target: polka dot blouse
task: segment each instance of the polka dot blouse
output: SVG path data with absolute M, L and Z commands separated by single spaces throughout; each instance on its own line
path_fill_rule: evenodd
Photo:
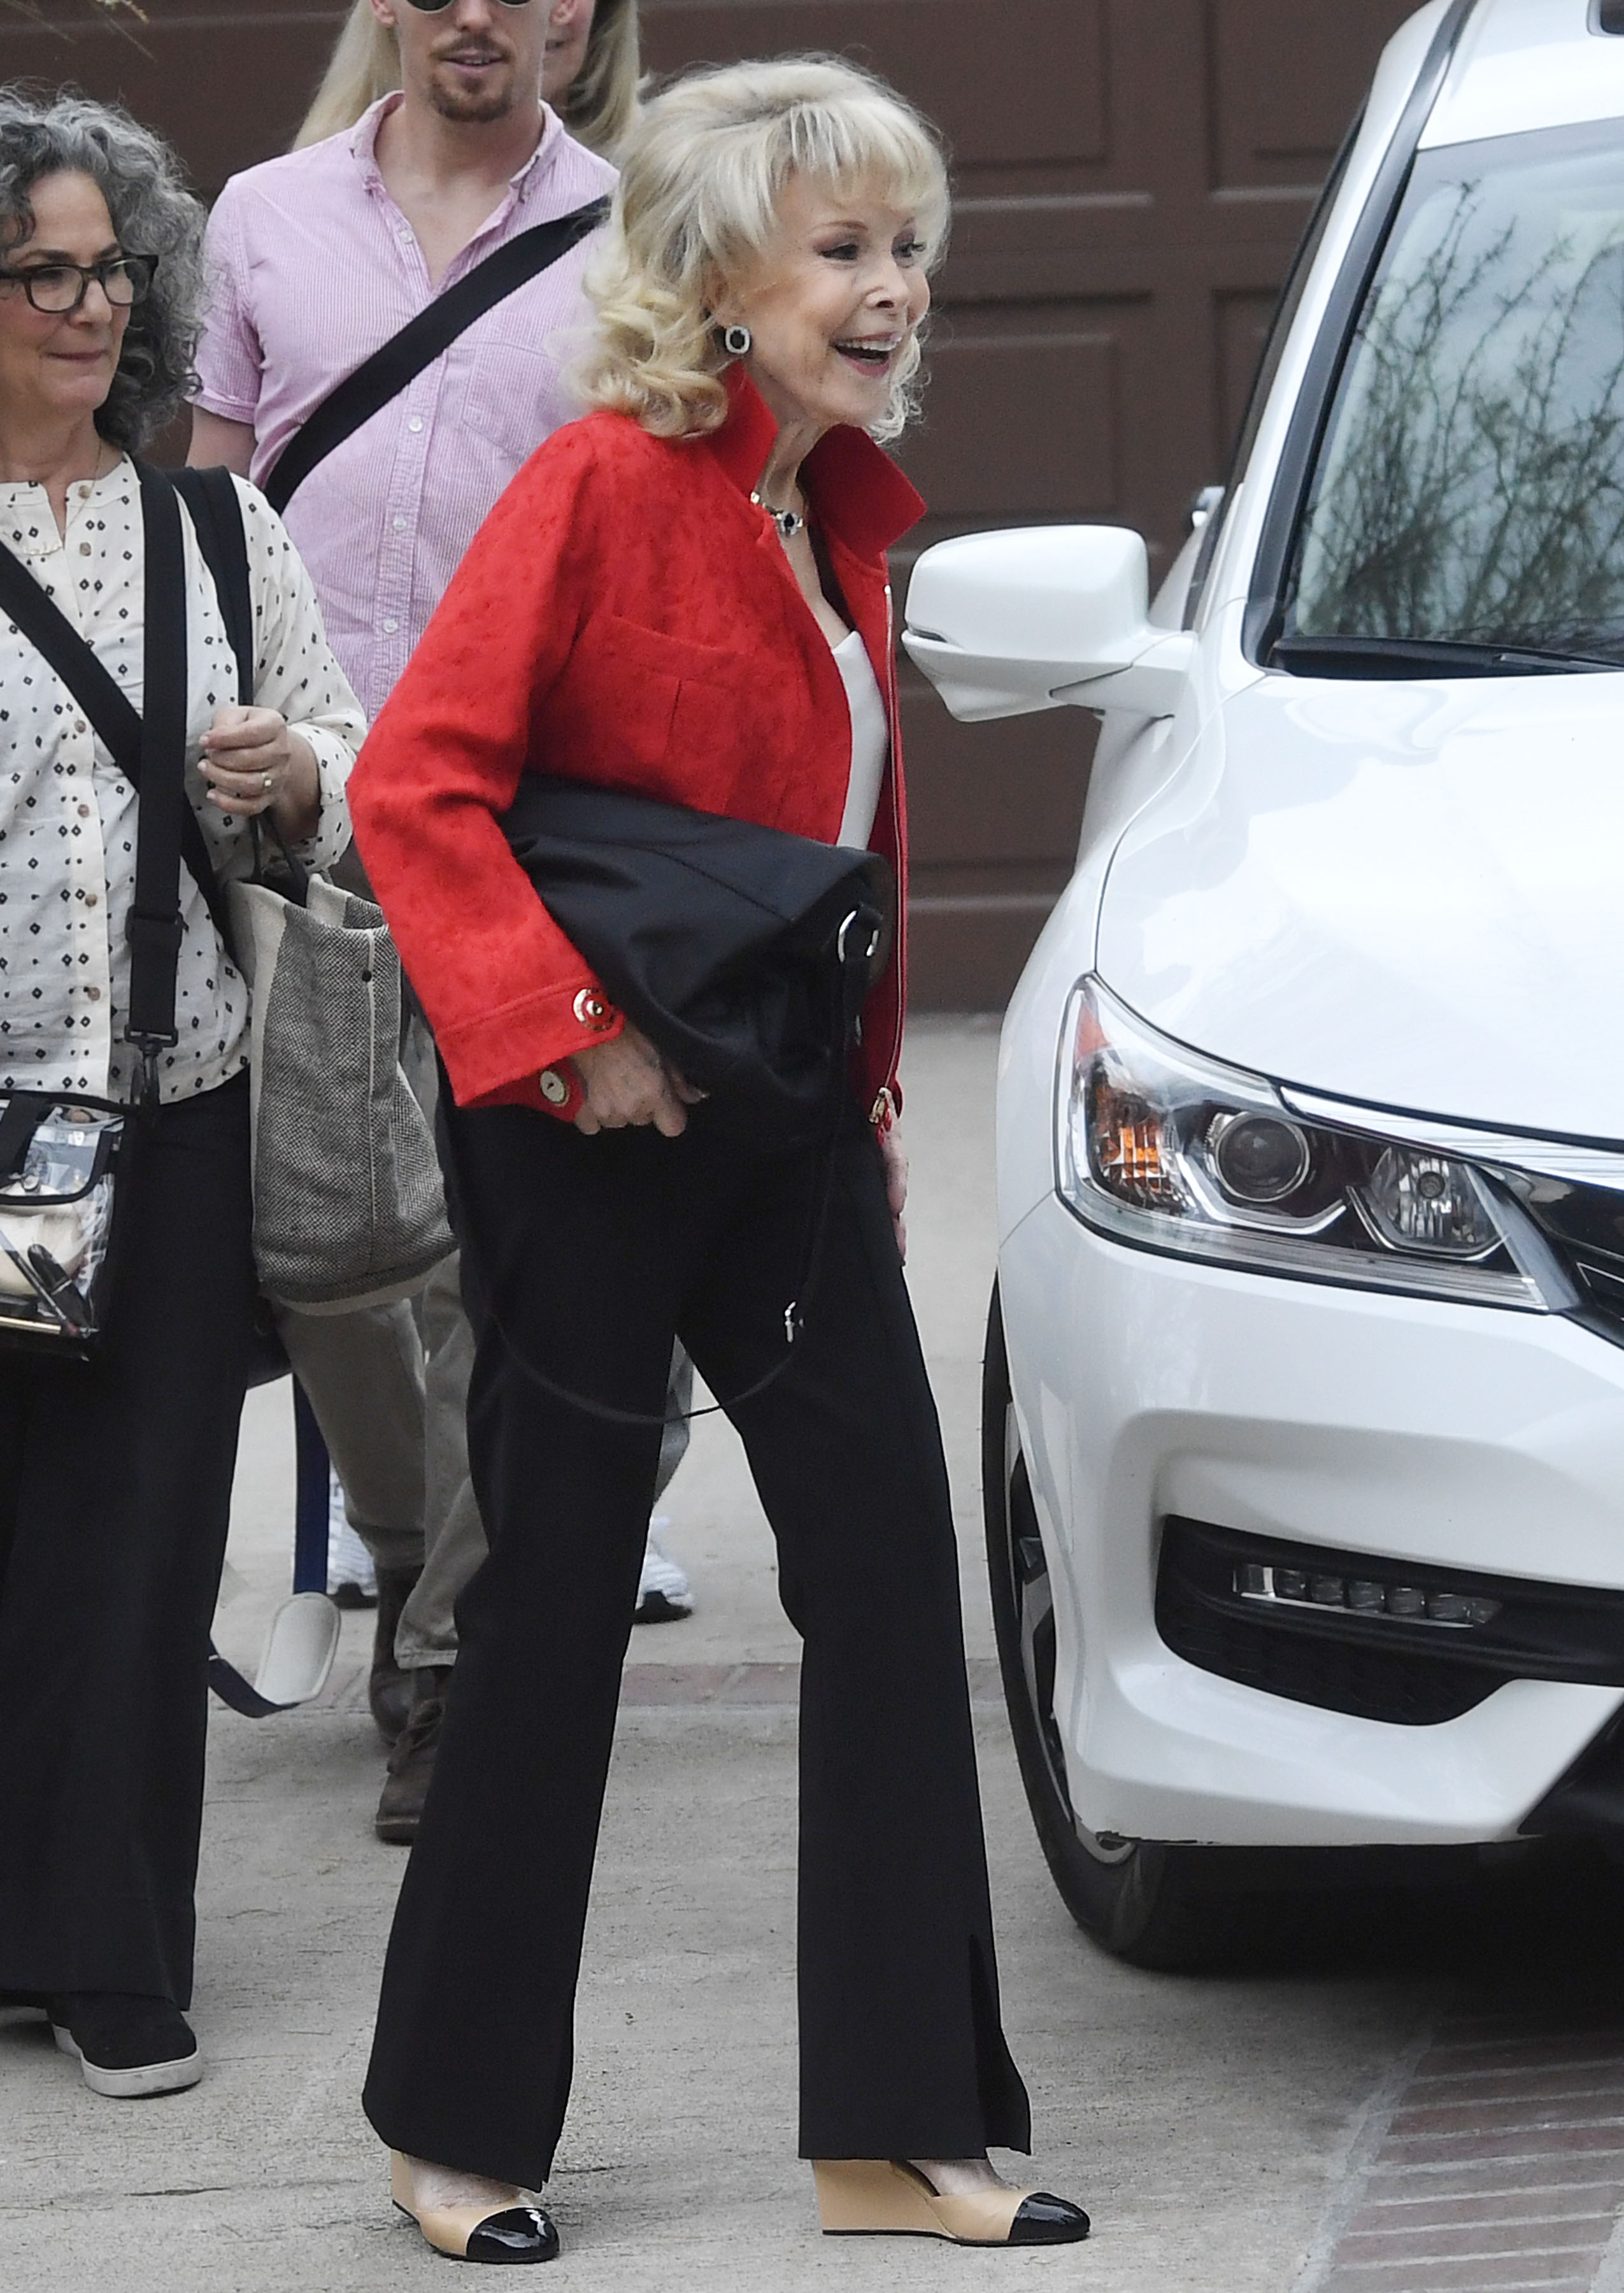
M 64 685 L 9 620 L 0 612 L 0 1085 L 127 1098 L 135 1064 L 126 1041 L 129 963 L 125 926 L 133 894 L 138 799 Z M 366 729 L 359 706 L 327 644 L 312 587 L 277 516 L 256 490 L 240 481 L 254 605 L 257 705 L 279 711 L 311 747 L 320 773 L 321 813 L 316 835 L 300 854 L 312 867 L 330 864 L 349 841 L 344 783 Z M 137 474 L 126 458 L 107 476 L 70 488 L 66 534 L 60 533 L 44 487 L 0 483 L 0 538 L 29 569 L 140 711 L 143 680 L 143 526 Z M 218 1086 L 248 1064 L 248 991 L 222 949 L 200 893 L 183 867 L 180 881 L 184 931 L 177 982 L 178 1045 L 163 1055 L 160 1091 L 167 1102 Z M 220 707 L 238 700 L 237 668 L 206 569 L 183 505 L 187 568 L 189 692 L 187 790 L 222 879 L 253 871 L 247 823 L 222 814 L 208 798 L 199 767 L 201 739 Z

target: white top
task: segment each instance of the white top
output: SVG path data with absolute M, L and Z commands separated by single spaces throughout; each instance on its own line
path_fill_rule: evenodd
M 852 759 L 844 808 L 836 842 L 840 846 L 868 849 L 888 756 L 889 729 L 884 701 L 860 633 L 852 629 L 832 652 L 845 688 L 852 724 Z
M 0 1084 L 112 1098 L 127 1097 L 134 1057 L 123 1034 L 127 1020 L 129 956 L 125 928 L 133 892 L 138 798 L 65 688 L 7 617 L 0 612 Z M 318 832 L 301 855 L 316 867 L 337 859 L 350 836 L 344 783 L 366 729 L 358 702 L 327 645 L 311 580 L 268 503 L 240 481 L 256 636 L 257 704 L 280 712 L 310 744 L 320 769 L 321 812 Z M 60 535 L 44 487 L 0 483 L 0 535 L 94 650 L 139 713 L 143 688 L 143 528 L 138 480 L 127 457 L 105 477 L 70 489 L 66 537 Z M 167 1102 L 226 1082 L 248 1063 L 248 990 L 223 953 L 201 894 L 182 865 L 180 891 L 184 928 L 177 978 L 178 1046 L 161 1056 L 160 1090 Z M 222 814 L 206 796 L 199 743 L 218 707 L 237 701 L 237 672 L 210 578 L 182 504 L 188 589 L 188 792 L 222 877 L 250 874 L 253 855 L 246 822 Z

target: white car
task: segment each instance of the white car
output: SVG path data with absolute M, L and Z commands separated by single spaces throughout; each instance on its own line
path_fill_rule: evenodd
M 1005 1024 L 998 1090 L 999 1276 L 987 1349 L 985 1446 L 989 1543 L 1006 1687 L 1034 1817 L 1060 1888 L 1080 1923 L 1124 1956 L 1174 1964 L 1200 1946 L 1208 1888 L 1274 1866 L 1220 1850 L 1446 1847 L 1586 1833 L 1624 1839 L 1624 4 L 1612 0 L 1435 0 L 1394 37 L 1298 256 L 1226 488 L 1148 609 L 1145 545 L 1121 528 L 1052 526 L 951 539 L 920 558 L 908 593 L 906 644 L 957 715 L 975 719 L 1070 704 L 1103 716 L 1075 875 L 1030 960 Z

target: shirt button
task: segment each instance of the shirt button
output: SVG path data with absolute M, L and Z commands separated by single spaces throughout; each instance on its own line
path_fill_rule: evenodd
M 542 1095 L 552 1106 L 562 1106 L 566 1104 L 570 1097 L 570 1084 L 554 1070 L 550 1068 L 541 1071 L 538 1080 Z
M 85 733 L 87 729 L 86 721 L 82 718 L 75 718 L 73 727 L 75 733 L 82 734 Z
M 424 425 L 422 417 L 413 417 L 408 419 L 408 428 L 410 433 L 421 433 Z
M 80 498 L 85 499 L 90 498 L 93 492 L 93 485 L 87 482 L 80 484 L 77 490 Z
M 101 1001 L 101 992 L 98 986 L 92 985 L 86 988 L 86 993 L 88 1000 L 94 1001 Z
M 83 556 L 88 557 L 93 555 L 93 545 L 88 541 L 82 541 L 79 547 L 79 554 Z
M 396 516 L 392 521 L 393 531 L 397 532 L 405 532 L 408 527 L 408 520 L 403 516 Z
M 78 816 L 82 819 L 88 819 L 92 813 L 92 806 L 86 803 L 80 803 L 77 808 Z
M 91 890 L 85 895 L 85 904 L 89 908 L 93 908 L 99 904 L 99 894 Z
M 386 618 L 382 624 L 384 633 L 392 635 L 397 632 L 399 626 L 397 620 L 391 618 Z

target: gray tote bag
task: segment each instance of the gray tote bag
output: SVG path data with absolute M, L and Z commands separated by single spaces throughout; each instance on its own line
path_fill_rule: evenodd
M 432 1132 L 401 1070 L 401 976 L 399 960 L 378 906 L 312 874 L 303 905 L 263 881 L 228 886 L 234 941 L 253 995 L 251 1071 L 255 1252 L 263 1290 L 274 1300 L 308 1313 L 339 1313 L 410 1295 L 454 1250 Z
M 410 1295 L 453 1251 L 437 1156 L 428 1125 L 400 1070 L 401 976 L 397 954 L 378 907 L 306 871 L 267 821 L 286 867 L 290 895 L 263 880 L 263 844 L 255 821 L 255 880 L 228 884 L 222 936 L 250 985 L 255 1252 L 262 1289 L 272 1300 L 305 1312 L 337 1314 Z M 176 474 L 211 576 L 238 670 L 238 700 L 255 705 L 255 630 L 240 500 L 229 471 L 190 469 Z

